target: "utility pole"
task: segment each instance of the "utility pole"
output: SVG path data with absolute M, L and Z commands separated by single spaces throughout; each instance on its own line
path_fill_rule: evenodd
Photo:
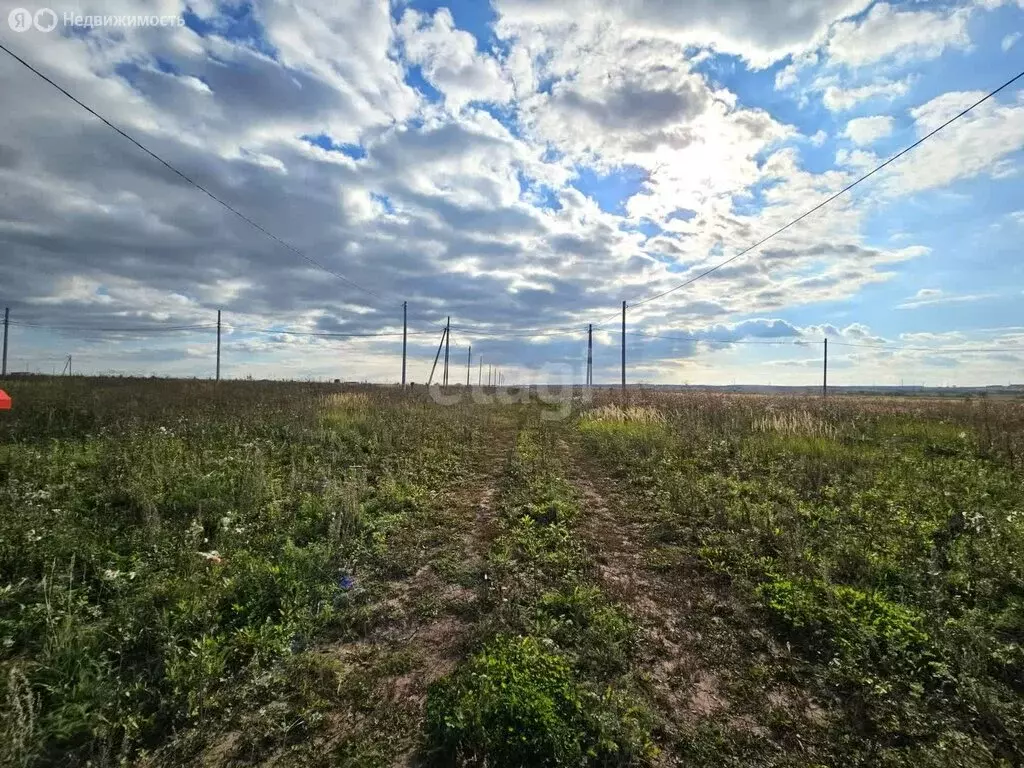
M 403 335 L 402 358 L 402 365 L 401 386 L 403 390 L 406 388 L 406 374 L 407 352 L 407 301 L 403 301 Z
M 443 386 L 448 386 L 449 362 L 450 323 L 450 316 L 446 320 L 445 341 L 445 350 L 443 376 Z
M 827 378 L 828 356 L 828 340 L 825 336 L 824 343 L 824 354 L 823 377 L 822 394 L 823 398 L 827 398 Z
M 7 371 L 8 336 L 9 324 L 9 307 L 5 308 L 4 319 L 3 344 L 2 351 L 2 372 L 0 372 L 0 376 L 6 377 Z
M 488 387 L 492 387 L 493 371 L 493 365 L 489 363 L 488 378 Z
M 626 301 L 622 301 L 622 321 L 621 354 L 621 387 L 623 394 L 625 394 L 626 384 Z
M 447 337 L 448 330 L 447 327 L 442 331 L 442 337 L 439 343 L 439 345 L 427 384 L 428 388 L 431 385 L 433 376 L 435 372 L 442 348 Z
M 588 387 L 592 386 L 592 332 L 593 328 L 592 324 L 588 324 L 588 337 L 587 360 L 586 385 Z
M 482 369 L 483 357 L 481 354 L 478 358 L 478 387 L 482 386 Z
M 467 374 L 466 383 L 467 389 L 470 385 L 471 365 L 472 353 L 472 349 L 471 344 L 468 349 L 467 360 Z
M 216 373 L 215 380 L 220 381 L 221 359 L 221 310 L 217 310 L 217 333 L 216 356 Z

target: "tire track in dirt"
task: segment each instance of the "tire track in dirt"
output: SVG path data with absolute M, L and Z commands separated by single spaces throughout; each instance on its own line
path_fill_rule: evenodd
M 686 547 L 660 541 L 656 521 L 643 500 L 637 500 L 575 442 L 567 446 L 566 477 L 578 493 L 582 512 L 578 529 L 594 559 L 597 579 L 607 593 L 620 602 L 638 625 L 640 632 L 636 661 L 653 708 L 662 717 L 664 764 L 669 765 L 692 759 L 687 747 L 702 733 L 717 732 L 734 742 L 740 756 L 749 749 L 763 757 L 767 750 L 782 762 L 811 758 L 804 737 L 827 726 L 827 714 L 808 693 L 774 673 L 752 685 L 753 670 L 787 666 L 788 652 L 763 631 L 723 578 L 708 571 Z
M 482 450 L 471 459 L 472 472 L 434 505 L 445 512 L 434 519 L 437 535 L 447 538 L 450 557 L 461 565 L 455 574 L 437 569 L 436 558 L 429 557 L 411 578 L 389 584 L 392 595 L 385 601 L 396 620 L 388 621 L 359 641 L 335 646 L 331 651 L 350 664 L 370 647 L 369 657 L 398 654 L 416 661 L 410 669 L 378 676 L 372 692 L 384 722 L 365 722 L 364 726 L 386 725 L 395 713 L 403 713 L 404 738 L 394 745 L 388 764 L 399 766 L 414 765 L 419 752 L 425 702 L 429 685 L 453 671 L 472 643 L 488 549 L 496 532 L 494 503 L 499 483 L 522 422 L 511 423 L 499 414 L 487 419 Z M 416 610 L 426 600 L 438 606 L 437 616 Z
M 366 621 L 362 629 L 351 628 L 348 639 L 326 643 L 313 651 L 321 677 L 313 684 L 326 690 L 331 708 L 303 748 L 316 765 L 356 764 L 406 766 L 416 764 L 420 749 L 426 697 L 430 684 L 453 671 L 472 644 L 488 550 L 496 531 L 494 505 L 499 483 L 523 420 L 510 413 L 483 413 L 478 452 L 468 457 L 466 474 L 431 500 L 424 527 L 415 530 L 414 545 L 408 549 L 415 561 L 401 564 L 415 569 L 408 576 L 376 581 L 356 575 L 355 586 L 348 594 Z M 197 757 L 197 765 L 294 765 L 291 747 L 275 748 L 264 754 L 254 754 L 237 732 L 228 732 Z

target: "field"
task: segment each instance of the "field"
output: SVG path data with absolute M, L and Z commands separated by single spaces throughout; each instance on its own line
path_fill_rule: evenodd
M 423 393 L 295 383 L 34 379 L 5 384 L 16 408 L 0 415 L 0 760 L 2 766 L 387 766 L 777 765 L 1006 766 L 1024 763 L 1024 401 L 987 399 L 802 398 L 680 393 L 602 393 L 565 411 L 530 396 L 501 404 L 438 405 Z

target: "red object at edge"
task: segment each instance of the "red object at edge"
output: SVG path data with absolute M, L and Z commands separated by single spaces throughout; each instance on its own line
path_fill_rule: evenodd
M 7 393 L 0 389 L 0 410 L 10 410 L 12 407 L 12 399 Z

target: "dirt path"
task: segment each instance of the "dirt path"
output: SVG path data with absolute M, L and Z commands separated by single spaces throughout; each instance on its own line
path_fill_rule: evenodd
M 386 533 L 374 562 L 355 568 L 342 612 L 348 621 L 341 638 L 307 651 L 301 667 L 289 673 L 288 685 L 305 691 L 306 700 L 319 699 L 316 729 L 303 736 L 304 717 L 300 715 L 294 737 L 278 740 L 292 743 L 262 752 L 242 730 L 224 733 L 200 754 L 195 763 L 213 768 L 238 764 L 274 766 L 308 765 L 413 766 L 420 752 L 425 701 L 430 684 L 453 671 L 473 642 L 487 553 L 494 534 L 493 498 L 520 425 L 508 414 L 485 415 L 474 441 L 480 450 L 466 457 L 459 479 L 411 509 L 408 519 Z
M 365 718 L 351 719 L 352 712 L 340 713 L 339 732 L 356 730 L 358 739 L 367 734 L 373 742 L 388 733 L 381 750 L 382 764 L 413 765 L 418 753 L 427 691 L 431 683 L 449 674 L 465 654 L 472 640 L 487 552 L 494 534 L 493 498 L 519 426 L 501 421 L 491 425 L 481 449 L 472 459 L 471 472 L 433 504 L 439 512 L 430 516 L 425 527 L 417 533 L 419 540 L 416 555 L 418 567 L 409 578 L 387 582 L 379 597 L 367 610 L 381 617 L 359 641 L 336 644 L 324 651 L 341 660 L 352 676 L 366 675 L 371 686 L 367 700 L 373 703 Z
M 785 649 L 777 646 L 735 595 L 729 584 L 703 567 L 688 546 L 672 540 L 658 524 L 650 501 L 639 499 L 576 446 L 569 445 L 567 475 L 580 497 L 582 513 L 579 529 L 597 564 L 597 576 L 603 588 L 622 604 L 641 629 L 636 664 L 648 686 L 651 703 L 662 718 L 665 765 L 700 758 L 722 763 L 729 753 L 740 759 L 772 752 L 782 762 L 810 758 L 801 735 L 826 726 L 825 711 L 803 691 L 784 680 L 789 658 Z M 715 753 L 705 755 L 698 745 L 712 733 Z

